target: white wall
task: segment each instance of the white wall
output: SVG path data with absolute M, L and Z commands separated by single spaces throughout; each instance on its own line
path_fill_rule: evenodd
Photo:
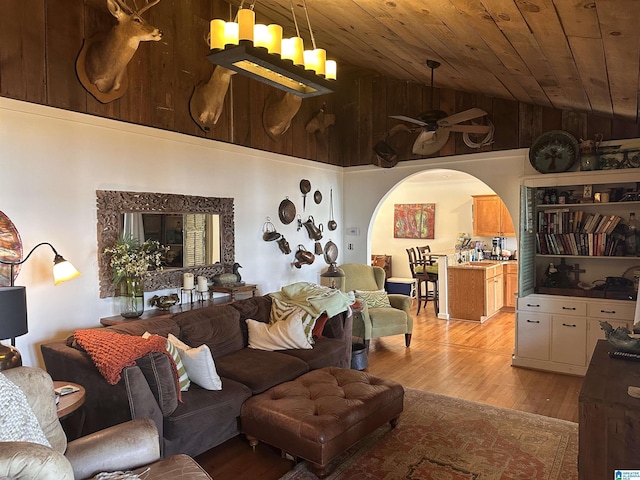
M 2 174 L 0 210 L 11 219 L 19 231 L 26 252 L 41 241 L 49 241 L 83 273 L 79 279 L 53 287 L 51 277 L 52 254 L 41 247 L 24 265 L 16 283 L 27 286 L 29 317 L 29 333 L 15 340 L 26 365 L 40 365 L 39 345 L 46 341 L 65 338 L 76 329 L 97 326 L 100 318 L 118 313 L 112 299 L 99 299 L 96 228 L 96 190 L 109 189 L 229 197 L 235 198 L 236 258 L 243 267 L 241 273 L 245 281 L 258 284 L 260 294 L 275 291 L 284 285 L 298 281 L 318 282 L 320 273 L 326 266 L 320 257 L 312 265 L 298 269 L 292 268 L 293 254 L 284 257 L 275 243 L 262 242 L 262 227 L 268 217 L 287 238 L 293 250 L 301 243 L 310 250 L 314 247 L 304 229 L 297 233 L 295 223 L 284 226 L 278 220 L 278 204 L 287 196 L 301 209 L 300 179 L 306 178 L 324 194 L 324 201 L 318 206 L 309 197 L 303 219 L 311 213 L 317 222 L 329 221 L 329 190 L 333 188 L 335 217 L 339 228 L 330 234 L 325 228 L 324 240 L 333 240 L 341 251 L 337 262 L 369 262 L 372 221 L 382 202 L 394 187 L 413 174 L 435 168 L 448 168 L 468 172 L 484 182 L 504 200 L 513 218 L 517 219 L 519 177 L 535 171 L 527 164 L 526 150 L 451 157 L 405 162 L 391 169 L 382 169 L 375 166 L 342 168 L 174 133 L 13 100 L 0 97 L 0 170 Z M 347 227 L 360 227 L 359 236 L 345 235 Z M 345 250 L 345 243 L 353 243 L 354 250 Z
M 35 365 L 40 363 L 39 343 L 56 339 L 63 339 L 76 329 L 99 325 L 99 318 L 118 314 L 112 299 L 99 299 L 96 227 L 96 189 L 158 192 L 235 198 L 235 258 L 242 266 L 241 275 L 249 283 L 257 283 L 261 294 L 278 290 L 281 286 L 298 281 L 319 282 L 319 273 L 327 267 L 321 256 L 311 265 L 297 269 L 291 266 L 298 243 L 312 251 L 313 245 L 304 228 L 297 233 L 295 222 L 285 226 L 278 219 L 278 205 L 287 195 L 302 214 L 302 197 L 298 184 L 303 177 L 311 180 L 312 192 L 318 189 L 325 195 L 319 206 L 309 196 L 303 218 L 312 213 L 317 223 L 329 221 L 329 192 L 333 187 L 334 213 L 339 228 L 332 233 L 325 230 L 324 241 L 331 239 L 342 249 L 342 168 L 198 138 L 13 100 L 0 97 L 0 170 L 2 174 L 0 210 L 10 218 L 18 230 L 26 253 L 39 242 L 48 241 L 83 273 L 78 279 L 53 287 L 51 273 L 53 253 L 41 246 L 23 266 L 15 284 L 27 286 L 29 333 L 16 339 L 16 346 L 22 352 L 24 365 Z M 262 228 L 268 217 L 288 240 L 293 250 L 291 255 L 283 255 L 275 242 L 262 241 Z
M 528 161 L 528 148 L 508 151 L 482 153 L 403 162 L 390 169 L 383 169 L 372 166 L 349 167 L 344 169 L 343 215 L 345 223 L 345 244 L 353 244 L 353 249 L 343 251 L 343 262 L 365 263 L 369 261 L 371 253 L 385 253 L 383 252 L 372 252 L 371 247 L 376 216 L 380 210 L 384 201 L 403 180 L 419 172 L 425 172 L 435 169 L 448 169 L 465 172 L 477 178 L 502 198 L 510 213 L 517 233 L 518 229 L 519 193 L 522 176 L 537 174 Z M 438 202 L 445 202 L 457 195 L 453 190 L 446 190 Z M 359 235 L 350 235 L 350 227 L 359 229 Z

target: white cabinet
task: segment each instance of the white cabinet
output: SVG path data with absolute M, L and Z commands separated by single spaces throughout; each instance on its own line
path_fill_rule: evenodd
M 524 312 L 520 312 L 517 317 L 516 330 L 516 345 L 517 357 L 542 361 L 549 361 L 549 355 L 551 315 L 547 314 Z
M 640 201 L 630 193 L 639 190 L 640 173 L 639 169 L 632 169 L 537 175 L 523 179 L 521 193 L 518 254 L 518 296 L 516 310 L 516 341 L 512 365 L 572 374 L 584 375 L 597 340 L 605 337 L 599 322 L 604 319 L 614 327 L 623 326 L 632 329 L 635 307 L 635 291 L 631 285 L 635 267 L 640 264 L 640 256 L 626 256 L 624 250 L 624 225 L 632 212 L 640 213 Z M 548 334 L 527 320 L 533 321 L 533 315 L 548 322 Z M 604 284 L 606 279 L 612 279 L 611 283 L 584 291 L 579 284 Z M 617 276 L 627 280 L 616 281 Z
M 552 315 L 551 343 L 551 361 L 564 364 L 586 367 L 586 342 L 587 322 L 583 317 L 563 315 Z
M 633 323 L 635 304 L 627 301 L 557 296 L 536 294 L 518 299 L 516 319 L 516 341 L 512 365 L 572 374 L 584 375 L 597 341 L 605 337 L 598 321 L 605 320 L 615 327 L 623 326 L 631 330 Z

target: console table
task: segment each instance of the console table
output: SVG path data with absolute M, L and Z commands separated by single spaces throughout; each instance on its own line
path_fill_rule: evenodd
M 255 297 L 257 289 L 257 284 L 246 284 L 244 285 L 236 286 L 232 286 L 214 285 L 210 286 L 210 292 L 223 293 L 231 296 L 231 302 L 235 301 L 235 296 L 238 294 L 251 294 L 252 297 Z
M 100 319 L 100 323 L 105 326 L 109 326 L 136 321 L 142 319 L 157 318 L 155 319 L 166 318 L 171 318 L 179 313 L 207 307 L 214 305 L 223 305 L 232 303 L 233 299 L 229 300 L 229 297 L 215 297 L 207 300 L 181 304 L 176 305 L 167 310 L 154 309 L 152 310 L 146 310 L 140 317 L 134 318 L 126 318 L 118 315 L 102 318 Z
M 640 470 L 640 399 L 629 396 L 627 390 L 629 386 L 640 386 L 640 362 L 610 358 L 608 352 L 616 349 L 605 340 L 598 340 L 579 395 L 579 442 L 578 471 L 580 480 L 599 480 L 613 478 L 615 470 Z

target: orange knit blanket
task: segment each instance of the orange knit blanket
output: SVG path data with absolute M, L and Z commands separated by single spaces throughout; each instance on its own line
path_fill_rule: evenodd
M 125 366 L 135 366 L 135 360 L 151 352 L 162 352 L 170 357 L 179 393 L 179 379 L 177 369 L 173 359 L 166 349 L 167 339 L 161 336 L 153 335 L 146 339 L 142 337 L 106 331 L 99 329 L 87 329 L 85 330 L 76 330 L 74 334 L 75 340 L 88 354 L 92 359 L 98 370 L 111 385 L 117 384 L 121 378 L 121 373 Z

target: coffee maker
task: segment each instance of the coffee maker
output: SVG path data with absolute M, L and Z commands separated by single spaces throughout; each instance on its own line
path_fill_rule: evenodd
M 505 237 L 493 237 L 492 242 L 491 259 L 497 260 L 502 258 L 502 250 L 504 247 L 505 241 Z

